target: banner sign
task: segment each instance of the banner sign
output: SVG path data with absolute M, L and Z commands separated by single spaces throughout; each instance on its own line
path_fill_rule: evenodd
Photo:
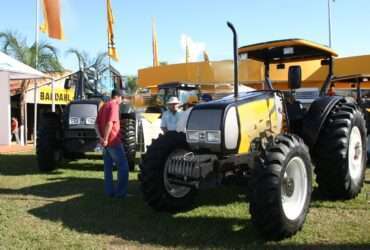
M 54 87 L 54 100 L 55 104 L 60 105 L 66 105 L 71 101 L 74 99 L 74 88 L 69 89 L 65 89 L 62 87 Z M 37 89 L 37 100 L 38 104 L 52 104 L 52 89 L 50 85 L 48 86 L 43 86 Z M 33 103 L 34 101 L 34 92 L 32 91 L 28 91 L 26 99 L 28 103 Z

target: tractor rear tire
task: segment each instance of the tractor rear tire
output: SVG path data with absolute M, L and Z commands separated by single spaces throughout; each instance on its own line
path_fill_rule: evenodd
M 316 180 L 318 184 L 318 189 L 320 194 L 330 199 L 351 199 L 357 196 L 360 192 L 363 185 L 366 167 L 367 157 L 367 136 L 366 123 L 363 114 L 357 104 L 342 99 L 332 110 L 324 124 L 319 136 L 317 144 L 315 145 L 314 152 Z
M 161 134 L 148 148 L 146 153 L 143 157 L 142 162 L 140 166 L 141 170 L 141 174 L 140 178 L 141 182 L 141 189 L 146 203 L 154 209 L 158 211 L 166 211 L 171 212 L 185 209 L 192 205 L 196 192 L 194 188 L 178 186 L 175 185 L 169 190 L 165 175 L 165 167 L 168 157 L 173 153 L 179 150 L 189 150 L 186 141 L 185 134 L 183 133 L 174 132 L 170 131 L 163 135 Z
M 310 155 L 308 149 L 303 140 L 296 136 L 288 134 L 279 135 L 269 144 L 259 160 L 259 163 L 251 177 L 251 191 L 249 196 L 250 206 L 250 211 L 252 218 L 252 222 L 257 228 L 264 238 L 274 240 L 279 240 L 293 235 L 301 229 L 304 223 L 308 211 L 311 198 L 312 186 L 312 175 Z
M 133 118 L 126 118 L 121 120 L 121 127 L 122 143 L 123 143 L 130 171 L 134 171 L 135 170 L 136 158 L 136 120 Z
M 43 116 L 43 120 L 41 122 L 40 127 L 38 131 L 36 153 L 37 155 L 38 167 L 40 171 L 51 171 L 56 168 L 57 164 L 61 161 L 62 156 L 62 152 L 59 143 L 60 139 L 61 125 L 58 115 L 54 113 L 48 113 Z

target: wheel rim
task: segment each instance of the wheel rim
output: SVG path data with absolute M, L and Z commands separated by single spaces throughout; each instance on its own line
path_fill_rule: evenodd
M 183 156 L 186 153 L 188 153 L 184 150 L 179 150 L 181 151 L 176 151 L 169 155 L 169 156 L 166 161 L 164 170 L 163 175 L 164 173 L 164 184 L 165 188 L 169 195 L 170 195 L 175 198 L 182 198 L 188 194 L 191 190 L 191 188 L 189 187 L 172 184 L 168 181 L 168 170 L 171 164 L 171 158 L 181 156 L 179 155 Z
M 363 167 L 363 149 L 361 133 L 358 127 L 356 126 L 354 127 L 353 127 L 350 134 L 349 145 L 348 160 L 349 170 L 349 174 L 352 180 L 356 182 L 358 182 L 361 176 L 362 171 Z
M 304 162 L 301 158 L 296 156 L 289 161 L 285 170 L 283 174 L 281 189 L 282 197 L 282 206 L 285 214 L 288 219 L 293 220 L 297 219 L 302 212 L 304 208 L 307 196 L 308 188 L 308 180 L 306 167 Z

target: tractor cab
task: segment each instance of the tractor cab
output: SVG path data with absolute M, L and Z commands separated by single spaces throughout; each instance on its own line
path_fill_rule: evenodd
M 341 96 L 352 97 L 357 100 L 364 113 L 366 118 L 367 126 L 369 129 L 370 123 L 370 75 L 366 74 L 358 74 L 356 75 L 352 75 L 338 76 L 334 77 L 329 88 L 328 94 L 333 95 Z
M 174 96 L 178 98 L 181 104 L 186 104 L 190 99 L 195 100 L 193 99 L 199 100 L 201 94 L 199 85 L 185 83 L 183 82 L 172 82 L 168 83 L 165 83 L 158 85 L 158 92 L 155 97 L 154 105 L 149 106 L 146 111 L 148 113 L 159 113 L 163 112 L 166 108 L 166 104 L 170 97 Z
M 250 45 L 239 48 L 238 52 L 240 58 L 247 59 L 247 58 L 259 61 L 264 63 L 264 77 L 263 90 L 273 90 L 273 85 L 270 78 L 270 69 L 271 65 L 276 65 L 277 69 L 285 69 L 287 63 L 289 64 L 287 80 L 288 78 L 288 88 L 291 90 L 284 93 L 285 99 L 285 103 L 290 124 L 293 131 L 298 130 L 301 128 L 304 115 L 309 108 L 309 105 L 304 105 L 296 96 L 296 90 L 301 88 L 302 76 L 302 69 L 299 63 L 304 61 L 317 60 L 321 60 L 321 65 L 328 65 L 328 74 L 325 81 L 322 85 L 320 92 L 321 96 L 325 94 L 333 78 L 333 57 L 338 56 L 334 51 L 327 47 L 313 42 L 301 39 L 287 39 Z
M 278 69 L 284 69 L 286 62 L 290 64 L 288 71 L 288 84 L 293 93 L 295 89 L 301 88 L 301 80 L 302 70 L 299 64 L 300 62 L 320 59 L 322 65 L 328 65 L 328 74 L 325 81 L 322 86 L 319 94 L 324 95 L 333 77 L 333 57 L 338 56 L 334 51 L 327 47 L 313 42 L 301 39 L 287 39 L 285 40 L 281 40 L 255 44 L 242 47 L 238 50 L 240 58 L 245 59 L 247 58 L 263 62 L 265 67 L 264 74 L 265 77 L 264 82 L 264 89 L 273 89 L 270 77 L 270 65 L 275 64 Z M 296 61 L 297 65 L 291 65 L 295 63 Z
M 165 105 L 168 100 L 171 96 L 177 96 L 181 103 L 186 103 L 189 98 L 194 97 L 196 97 L 199 101 L 200 95 L 200 89 L 199 85 L 190 84 L 178 82 L 174 82 L 176 83 L 169 83 L 158 85 L 159 90 L 157 98 L 158 98 L 161 104 Z
M 329 88 L 328 94 L 333 95 L 346 96 L 350 96 L 357 100 L 361 104 L 369 102 L 370 105 L 370 75 L 364 74 L 359 74 L 355 75 L 336 76 L 334 77 Z

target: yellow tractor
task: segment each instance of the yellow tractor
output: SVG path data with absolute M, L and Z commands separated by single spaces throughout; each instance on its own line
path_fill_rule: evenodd
M 186 133 L 169 132 L 158 137 L 149 147 L 142 160 L 140 180 L 144 199 L 150 207 L 160 211 L 178 211 L 191 206 L 198 189 L 222 183 L 232 176 L 247 180 L 246 188 L 252 222 L 265 238 L 276 240 L 292 236 L 302 228 L 309 209 L 312 189 L 312 172 L 314 167 L 319 191 L 331 199 L 349 199 L 355 197 L 361 190 L 363 184 L 366 160 L 366 127 L 364 115 L 355 99 L 346 97 L 325 95 L 332 79 L 334 50 L 309 41 L 298 39 L 283 40 L 250 45 L 238 49 L 236 32 L 232 24 L 228 23 L 234 34 L 234 60 L 235 94 L 222 99 L 194 106 L 187 121 Z M 295 99 L 295 90 L 301 87 L 301 66 L 290 66 L 288 71 L 289 93 L 273 89 L 269 74 L 271 65 L 283 68 L 286 63 L 298 62 L 320 58 L 323 64 L 328 66 L 327 80 L 322 84 L 321 93 L 308 108 L 304 108 L 299 101 Z M 246 93 L 238 93 L 238 68 L 239 58 L 250 58 L 264 63 L 264 89 Z

